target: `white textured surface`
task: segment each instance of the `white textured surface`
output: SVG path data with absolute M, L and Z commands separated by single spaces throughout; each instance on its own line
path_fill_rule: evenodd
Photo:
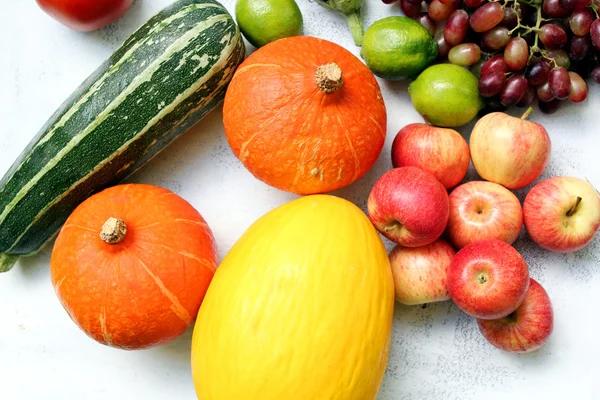
M 600 399 L 597 364 L 600 357 L 597 335 L 600 325 L 596 304 L 600 303 L 600 239 L 596 239 L 589 248 L 571 255 L 555 255 L 542 250 L 524 236 L 515 244 L 529 262 L 531 274 L 546 288 L 553 301 L 556 316 L 554 335 L 545 347 L 532 355 L 518 356 L 505 354 L 489 346 L 479 334 L 475 322 L 448 302 L 422 308 L 397 306 L 390 363 L 379 396 L 380 400 L 510 399 Z M 166 347 L 129 353 L 104 347 L 87 338 L 70 320 L 58 302 L 51 287 L 48 268 L 51 246 L 33 258 L 22 260 L 10 273 L 0 276 L 0 399 L 194 399 L 189 363 L 191 331 Z M 42 13 L 33 1 L 4 1 L 0 18 L 0 175 L 4 173 L 36 132 L 69 94 L 131 33 L 170 0 L 139 0 L 122 20 L 100 32 L 83 34 L 68 30 Z M 165 186 L 187 199 L 204 215 L 215 233 L 221 257 L 257 217 L 294 196 L 269 188 L 252 177 L 233 156 L 224 137 L 220 112 L 215 111 L 130 180 Z M 600 187 L 598 116 L 600 89 L 592 87 L 591 100 L 580 106 L 568 105 L 550 117 L 537 113 L 532 118 L 546 126 L 553 141 L 553 158 L 543 177 L 566 175 L 585 177 Z M 370 188 L 378 176 L 391 167 L 389 151 L 395 132 L 408 123 L 420 121 L 406 94 L 406 84 L 381 82 L 389 116 L 387 145 L 376 165 L 362 180 L 338 193 L 364 208 Z M 305 19 L 305 33 L 338 42 L 357 54 L 342 19 L 305 0 L 299 0 Z M 367 0 L 366 25 L 383 16 L 400 13 L 397 7 L 386 7 L 378 0 Z M 224 4 L 232 12 L 234 0 L 224 0 Z

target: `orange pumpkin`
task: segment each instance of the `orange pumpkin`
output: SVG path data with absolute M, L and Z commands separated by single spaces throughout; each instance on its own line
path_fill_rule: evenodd
M 386 110 L 379 86 L 371 71 L 356 57 L 347 50 L 329 41 L 306 36 L 298 36 L 278 40 L 260 48 L 241 64 L 228 88 L 224 103 L 224 126 L 229 143 L 234 153 L 254 176 L 272 186 L 287 191 L 305 195 L 332 191 L 353 183 L 367 172 L 377 159 L 384 144 L 386 133 Z
M 193 323 L 217 265 L 217 256 L 211 231 L 201 215 L 187 201 L 165 189 L 148 185 L 129 184 L 106 189 L 83 202 L 70 216 L 61 230 L 53 250 L 51 261 L 51 279 L 59 299 L 74 322 L 93 339 L 106 345 L 126 349 L 140 349 L 162 344 L 179 336 Z

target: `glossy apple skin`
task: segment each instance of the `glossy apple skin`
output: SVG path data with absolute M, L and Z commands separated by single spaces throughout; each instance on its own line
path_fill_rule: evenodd
M 124 15 L 131 5 L 133 0 L 36 0 L 40 8 L 55 19 L 70 28 L 79 31 L 91 31 L 99 29 L 112 23 Z
M 450 265 L 455 253 L 453 247 L 443 239 L 439 239 L 429 245 L 413 248 L 397 246 L 392 250 L 389 256 L 394 279 L 396 300 L 404 305 L 415 305 L 450 300 L 447 288 L 447 276 Z
M 497 112 L 489 114 L 481 118 L 474 127 L 470 139 L 470 148 L 472 161 L 477 172 L 483 179 L 500 184 L 510 189 L 519 189 L 528 185 L 538 178 L 545 168 L 549 160 L 551 151 L 551 143 L 547 131 L 539 124 Z
M 523 214 L 521 205 L 518 199 L 511 191 L 496 183 L 484 181 L 473 181 L 462 185 L 453 190 L 449 197 L 450 211 L 447 234 L 454 247 L 460 249 L 479 240 L 488 239 L 498 239 L 510 244 L 514 243 L 523 228 Z
M 600 227 L 600 197 L 594 187 L 588 182 L 578 178 L 570 177 L 553 177 L 538 184 L 530 190 L 524 202 L 524 220 L 526 228 L 531 238 L 540 246 L 551 251 L 566 253 L 576 251 L 581 249 L 589 244 Z M 581 201 L 572 214 L 568 215 L 576 202 L 577 197 L 582 197 Z
M 515 312 L 504 318 L 493 320 L 477 320 L 480 331 L 489 343 L 498 348 L 509 352 L 522 354 L 535 351 L 544 345 L 552 333 L 554 324 L 554 317 L 552 305 L 549 296 L 543 287 L 533 279 L 531 279 L 528 291 L 523 301 Z
M 502 318 L 514 312 L 521 303 L 526 294 L 530 280 L 527 264 L 521 255 L 511 246 L 505 242 L 498 240 L 483 240 L 471 244 L 458 251 L 452 261 L 448 276 L 448 290 L 452 299 L 458 307 L 466 313 L 476 318 L 485 319 L 495 319 Z
M 423 169 L 431 173 L 448 189 L 452 188 L 459 184 L 466 175 L 470 161 L 470 154 L 467 142 L 458 132 L 452 129 L 440 128 L 420 123 L 415 123 L 406 126 L 397 133 L 392 145 L 392 163 L 394 167 L 413 166 Z
M 449 214 L 449 205 L 447 192 L 443 185 L 430 173 L 415 167 L 403 167 L 390 170 L 380 177 L 372 189 L 367 202 L 369 218 L 378 231 L 390 240 L 405 247 L 417 247 L 429 244 L 438 239 L 445 230 Z

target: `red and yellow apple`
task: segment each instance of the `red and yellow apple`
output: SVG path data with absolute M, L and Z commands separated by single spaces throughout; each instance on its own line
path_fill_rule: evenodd
M 551 143 L 547 132 L 542 125 L 502 113 L 497 112 L 488 114 L 479 120 L 472 131 L 470 139 L 470 148 L 472 161 L 477 172 L 483 179 L 500 184 L 510 189 L 518 189 L 527 186 L 540 176 L 549 161 L 551 150 Z
M 480 331 L 489 343 L 502 350 L 515 353 L 528 353 L 536 350 L 543 346 L 550 336 L 553 330 L 554 320 L 552 304 L 547 293 L 539 283 L 531 279 L 528 291 L 521 305 L 512 313 L 506 317 L 494 320 L 477 320 Z
M 451 245 L 441 238 L 429 245 L 413 248 L 397 246 L 392 250 L 389 256 L 395 285 L 396 301 L 406 305 L 414 305 L 450 300 L 446 285 L 448 270 L 455 252 Z
M 530 190 L 524 202 L 524 220 L 526 228 L 530 236 L 537 244 L 546 249 L 553 251 L 566 253 L 578 250 L 589 244 L 600 227 L 600 196 L 594 187 L 587 181 L 572 177 L 553 177 L 538 184 Z
M 524 259 L 511 245 L 499 240 L 483 240 L 472 243 L 460 250 L 453 258 L 448 275 L 448 290 L 451 298 L 459 308 L 469 315 L 481 319 L 495 319 L 502 318 L 514 312 L 524 299 L 530 282 L 528 267 Z
M 442 235 L 446 227 L 449 213 L 448 196 L 446 189 L 432 174 L 416 167 L 403 167 L 390 170 L 380 177 L 372 189 L 368 199 L 368 213 L 371 221 L 378 231 L 390 240 L 405 247 L 418 247 L 432 243 Z
M 511 191 L 496 183 L 484 181 L 473 181 L 462 185 L 453 190 L 449 196 L 450 214 L 447 229 L 447 234 L 453 245 L 459 249 L 479 240 L 488 239 L 498 239 L 510 244 L 514 243 L 522 230 L 523 222 L 523 215 L 521 205 L 518 199 Z
M 455 187 L 466 175 L 470 161 L 470 154 L 467 142 L 458 132 L 452 129 L 441 128 L 421 123 L 414 123 L 406 126 L 399 131 L 392 144 L 392 163 L 394 167 L 413 166 L 423 169 L 431 173 L 448 189 Z

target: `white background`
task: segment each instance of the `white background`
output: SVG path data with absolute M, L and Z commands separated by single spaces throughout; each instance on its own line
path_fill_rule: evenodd
M 598 362 L 600 358 L 598 305 L 600 301 L 600 239 L 596 239 L 587 249 L 567 256 L 544 252 L 523 235 L 516 244 L 529 263 L 531 275 L 546 288 L 553 301 L 556 317 L 554 335 L 545 347 L 532 355 L 517 356 L 496 351 L 481 338 L 474 321 L 448 302 L 422 307 L 396 306 L 392 349 L 388 369 L 378 397 L 382 400 L 435 399 L 600 399 Z M 195 399 L 189 364 L 191 330 L 169 345 L 145 351 L 126 352 L 99 345 L 80 332 L 60 306 L 49 280 L 50 245 L 38 256 L 20 261 L 12 271 L 0 277 L 0 399 Z M 139 0 L 121 21 L 99 32 L 84 34 L 69 30 L 42 13 L 33 0 L 4 1 L 0 13 L 0 170 L 1 176 L 55 109 L 126 37 L 170 0 Z M 129 180 L 163 186 L 188 199 L 203 215 L 213 229 L 222 258 L 243 231 L 261 214 L 295 197 L 271 188 L 253 178 L 233 156 L 224 137 L 219 108 Z M 589 101 L 582 105 L 567 105 L 550 117 L 537 112 L 531 119 L 546 125 L 553 142 L 552 160 L 543 177 L 570 175 L 585 177 L 600 187 L 599 122 L 600 89 L 592 87 Z M 389 153 L 394 134 L 406 124 L 420 121 L 407 96 L 406 83 L 381 82 L 389 115 L 387 144 L 375 167 L 360 181 L 337 193 L 364 208 L 371 185 L 391 164 Z M 306 34 L 333 40 L 358 54 L 342 19 L 327 12 L 308 0 L 298 0 L 304 15 Z M 378 0 L 366 0 L 366 26 L 383 16 L 401 13 L 397 6 L 385 6 Z M 233 13 L 234 0 L 224 0 L 224 4 Z M 461 131 L 468 136 L 469 126 Z

